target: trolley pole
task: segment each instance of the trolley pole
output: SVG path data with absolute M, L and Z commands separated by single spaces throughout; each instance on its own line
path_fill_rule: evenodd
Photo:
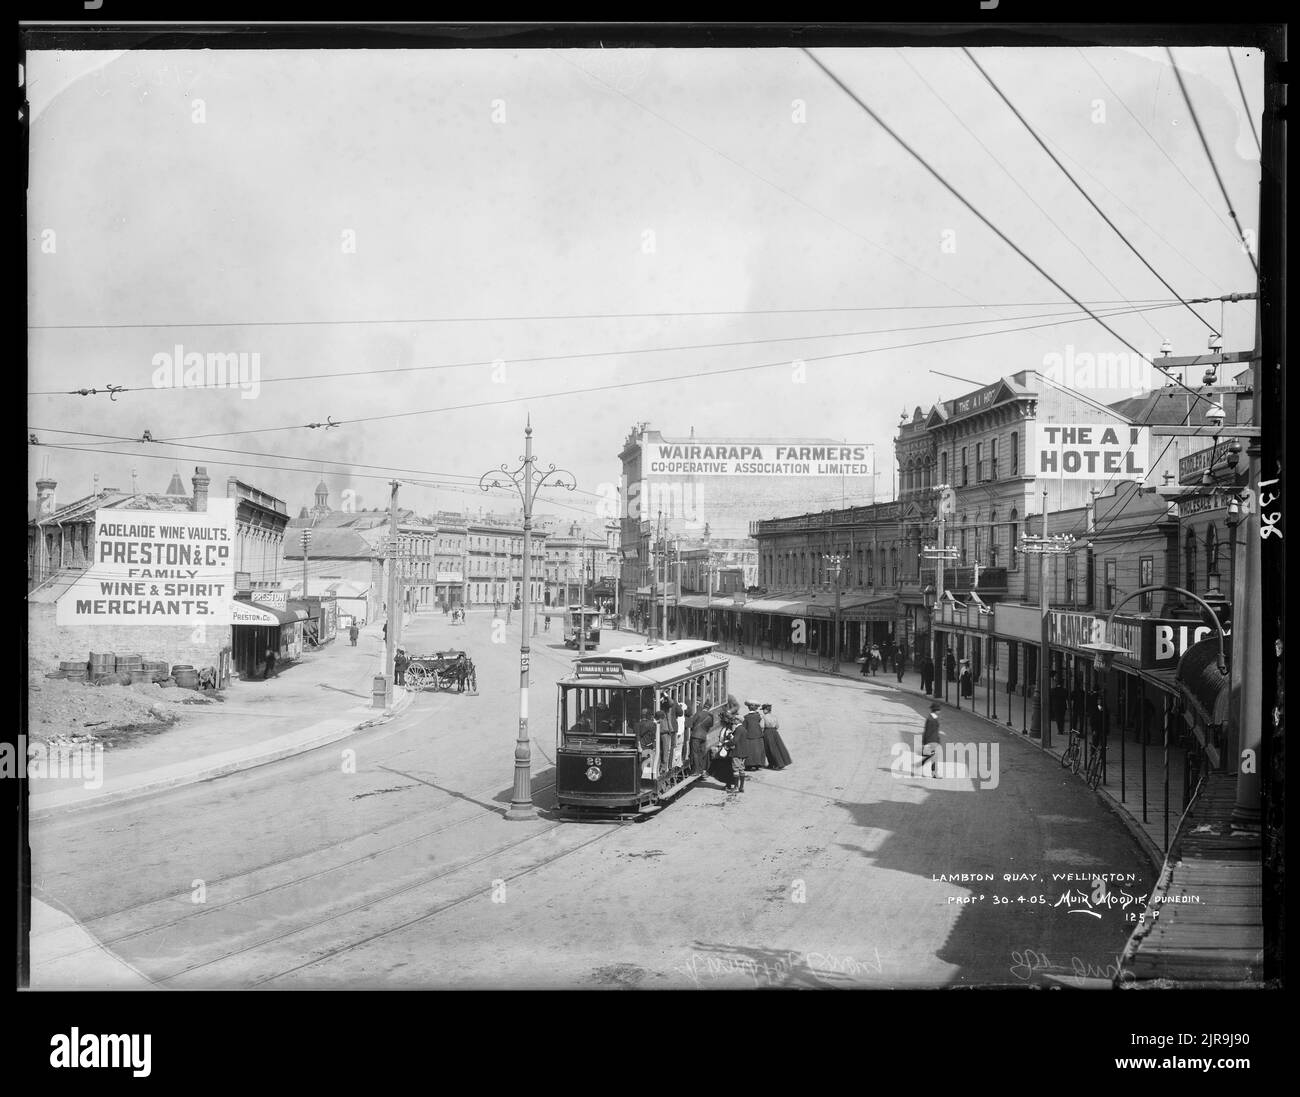
M 940 645 L 940 631 L 938 627 L 944 589 L 944 563 L 946 559 L 955 559 L 958 554 L 956 549 L 949 549 L 946 545 L 945 521 L 950 503 L 944 495 L 952 490 L 947 484 L 936 486 L 939 497 L 937 512 L 938 541 L 934 546 L 923 546 L 921 556 L 935 562 L 935 600 L 932 608 L 931 627 L 931 644 L 933 652 L 934 676 L 932 684 L 936 700 L 943 696 L 946 667 Z
M 534 468 L 536 460 L 533 456 L 531 418 L 527 418 L 525 432 L 525 452 L 522 465 L 512 472 L 504 463 L 496 470 L 483 474 L 479 486 L 484 491 L 510 486 L 519 494 L 523 504 L 523 578 L 521 602 L 520 693 L 518 731 L 514 753 L 514 783 L 511 805 L 504 818 L 513 821 L 535 819 L 537 814 L 531 791 L 531 751 L 528 723 L 528 686 L 530 651 L 528 627 L 528 612 L 531 600 L 530 575 L 532 508 L 537 493 L 548 479 L 555 476 L 552 486 L 572 491 L 576 489 L 576 478 L 552 464 L 539 475 Z

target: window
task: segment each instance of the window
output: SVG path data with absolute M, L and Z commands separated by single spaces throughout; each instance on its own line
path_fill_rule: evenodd
M 1018 567 L 1018 559 L 1020 533 L 1018 509 L 1013 507 L 1010 514 L 1010 541 L 1011 563 L 1013 568 Z
M 1193 532 L 1188 530 L 1185 541 L 1184 582 L 1186 589 L 1196 594 L 1197 560 L 1197 549 L 1195 536 Z
M 976 443 L 975 450 L 975 463 L 977 482 L 985 479 L 986 471 L 983 466 L 982 455 L 983 448 L 982 443 Z
M 1148 587 L 1153 585 L 1153 557 L 1147 556 L 1139 558 L 1139 587 Z M 1152 592 L 1148 592 L 1139 596 L 1139 612 L 1152 613 Z
M 991 479 L 996 480 L 998 475 L 997 460 L 997 438 L 990 441 L 990 469 Z
M 963 487 L 969 484 L 968 471 L 968 452 L 967 447 L 962 447 L 961 452 L 961 483 Z
M 989 538 L 989 551 L 988 555 L 990 567 L 997 567 L 998 548 L 997 541 L 997 509 L 993 508 L 990 515 Z
M 1218 546 L 1217 531 L 1213 523 L 1207 525 L 1206 536 L 1206 561 L 1207 577 L 1206 590 L 1214 589 L 1218 584 Z
M 948 459 L 948 455 L 945 451 L 940 457 L 940 484 L 947 484 L 949 476 Z
M 1013 476 L 1018 474 L 1019 456 L 1018 434 L 1014 431 L 1010 437 L 1010 451 L 1011 473 Z
M 1116 592 L 1116 578 L 1117 560 L 1107 558 L 1104 562 L 1105 572 L 1105 608 L 1109 610 L 1114 608 Z
M 1065 564 L 1066 564 L 1065 570 L 1066 574 L 1065 581 L 1065 593 L 1066 601 L 1071 604 L 1075 604 L 1076 580 L 1077 576 L 1076 569 L 1076 561 L 1074 555 L 1066 556 Z

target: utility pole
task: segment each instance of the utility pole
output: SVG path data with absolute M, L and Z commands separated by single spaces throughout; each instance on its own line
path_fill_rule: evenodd
M 1043 533 L 1039 536 L 1026 536 L 1021 539 L 1021 551 L 1040 557 L 1040 643 L 1037 690 L 1035 709 L 1043 746 L 1047 748 L 1051 746 L 1050 714 L 1050 640 L 1049 635 L 1050 605 L 1048 587 L 1050 573 L 1048 563 L 1049 557 L 1067 555 L 1073 551 L 1074 537 L 1068 534 L 1052 536 L 1047 535 L 1048 519 L 1048 489 L 1043 490 Z M 1032 737 L 1034 725 L 1031 721 L 1030 733 Z
M 579 565 L 581 569 L 580 588 L 580 598 L 578 622 L 578 652 L 580 656 L 585 655 L 586 647 L 585 635 L 586 631 L 586 577 L 585 543 L 585 531 L 582 536 L 582 546 L 579 550 Z
M 303 589 L 302 596 L 305 601 L 308 595 L 308 564 L 309 548 L 312 537 L 312 530 L 309 528 L 304 528 L 301 533 L 301 541 L 303 552 Z
M 823 554 L 821 558 L 834 568 L 833 576 L 835 601 L 834 610 L 833 659 L 835 673 L 838 673 L 840 661 L 839 652 L 841 605 L 841 591 L 840 584 L 841 568 L 846 557 L 841 555 Z
M 935 599 L 932 610 L 931 625 L 931 643 L 933 654 L 934 671 L 933 686 L 935 699 L 943 697 L 946 668 L 940 644 L 940 631 L 938 627 L 944 590 L 944 560 L 957 558 L 958 550 L 946 547 L 946 517 L 952 508 L 950 499 L 946 496 L 951 490 L 947 484 L 937 486 L 939 497 L 937 516 L 938 540 L 934 546 L 923 546 L 921 554 L 923 558 L 934 561 L 936 566 L 935 583 Z
M 385 708 L 392 708 L 395 677 L 395 654 L 402 617 L 398 601 L 398 495 L 400 482 L 394 479 L 390 484 L 389 538 L 387 548 L 388 571 L 385 658 L 383 674 L 385 685 Z

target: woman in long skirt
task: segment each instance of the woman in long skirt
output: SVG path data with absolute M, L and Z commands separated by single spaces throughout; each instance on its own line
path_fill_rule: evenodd
M 769 768 L 780 770 L 792 764 L 792 760 L 779 732 L 779 722 L 773 714 L 771 704 L 761 705 L 763 735 Z
M 767 763 L 762 720 L 758 702 L 745 701 L 747 711 L 744 717 L 744 742 L 743 749 L 746 769 L 763 769 Z

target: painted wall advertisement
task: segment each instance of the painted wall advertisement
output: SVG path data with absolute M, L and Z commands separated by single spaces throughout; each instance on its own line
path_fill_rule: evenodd
M 1147 473 L 1150 428 L 1116 423 L 1090 424 L 1070 424 L 1038 423 L 1036 429 L 1036 452 L 1034 470 L 1040 477 L 1079 480 L 1105 479 L 1114 476 L 1130 479 L 1144 479 Z
M 229 625 L 235 575 L 234 567 L 235 499 L 212 499 L 206 512 L 172 512 L 114 509 L 96 511 L 92 565 L 56 603 L 56 620 L 59 625 L 96 624 L 193 626 L 198 624 Z

